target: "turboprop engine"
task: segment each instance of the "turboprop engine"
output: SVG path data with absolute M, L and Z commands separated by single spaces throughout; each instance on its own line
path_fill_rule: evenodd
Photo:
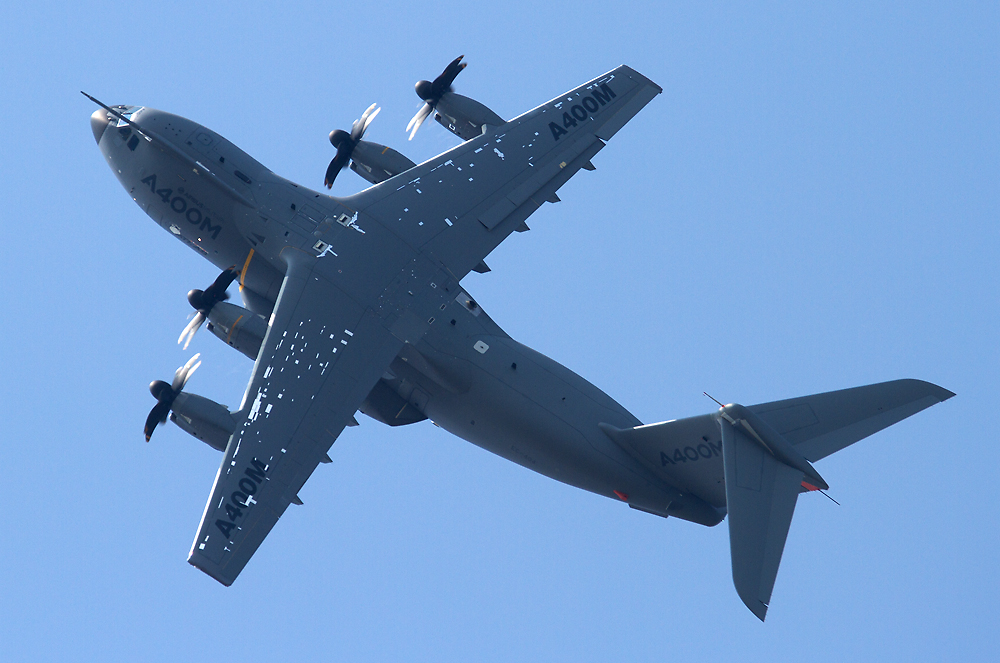
M 242 307 L 225 302 L 217 302 L 208 313 L 208 330 L 228 345 L 236 349 L 251 359 L 255 361 L 267 330 L 266 321 L 260 316 Z
M 182 332 L 178 343 L 184 342 L 185 350 L 201 325 L 207 320 L 210 332 L 251 359 L 255 360 L 262 344 L 267 328 L 265 318 L 250 310 L 227 302 L 228 296 L 226 289 L 240 275 L 234 266 L 223 271 L 211 286 L 205 290 L 193 290 L 188 293 L 188 301 L 197 312 Z M 247 297 L 248 292 L 242 292 L 245 301 L 260 300 L 259 296 Z M 261 300 L 258 307 L 263 308 L 264 304 Z
M 229 439 L 236 427 L 236 423 L 228 409 L 224 406 L 201 396 L 184 392 L 184 387 L 200 364 L 199 355 L 197 354 L 183 366 L 177 370 L 171 383 L 157 380 L 150 384 L 150 392 L 158 401 L 147 417 L 144 432 L 147 443 L 158 424 L 165 423 L 167 417 L 185 431 L 214 448 L 221 451 L 225 449 Z
M 419 127 L 432 112 L 436 121 L 463 140 L 469 140 L 485 133 L 488 128 L 502 125 L 506 122 L 493 111 L 478 101 L 455 93 L 452 84 L 456 76 L 465 68 L 466 64 L 461 62 L 464 56 L 458 56 L 434 81 L 420 80 L 415 87 L 416 94 L 425 102 L 408 124 L 407 129 L 410 133 L 410 141 Z
M 176 396 L 171 407 L 170 420 L 183 430 L 217 450 L 225 451 L 228 441 L 236 427 L 236 423 L 229 410 L 225 406 L 199 395 L 182 392 Z
M 397 174 L 404 172 L 415 166 L 415 163 L 394 149 L 369 141 L 360 140 L 354 147 L 349 168 L 373 184 L 378 184 Z
M 329 136 L 330 143 L 338 150 L 328 167 L 324 182 L 327 188 L 331 188 L 339 172 L 350 164 L 350 168 L 372 184 L 377 184 L 414 167 L 415 163 L 392 148 L 376 143 L 362 140 L 364 133 L 379 111 L 373 103 L 353 125 L 350 133 L 342 130 L 333 130 Z

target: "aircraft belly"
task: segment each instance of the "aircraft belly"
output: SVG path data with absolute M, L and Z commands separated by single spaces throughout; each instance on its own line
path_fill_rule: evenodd
M 460 396 L 437 394 L 429 398 L 425 411 L 433 421 L 449 432 L 493 453 L 553 479 L 591 491 L 606 494 L 612 490 L 603 459 L 594 454 L 586 440 L 578 431 L 519 393 L 498 382 L 488 385 L 482 384 Z
M 567 484 L 610 497 L 616 493 L 644 495 L 651 501 L 670 502 L 665 493 L 670 490 L 619 448 L 597 427 L 600 422 L 614 421 L 623 426 L 633 426 L 639 423 L 633 416 L 587 381 L 548 358 L 506 337 L 476 336 L 476 345 L 469 339 L 446 348 L 423 347 L 424 351 L 452 384 L 465 385 L 463 390 L 445 388 L 438 382 L 428 380 L 421 386 L 429 395 L 423 411 L 438 425 L 459 437 L 522 466 Z M 428 346 L 450 340 L 434 334 L 428 337 Z M 483 353 L 475 348 L 482 343 L 489 347 Z M 470 352 L 462 352 L 468 344 Z

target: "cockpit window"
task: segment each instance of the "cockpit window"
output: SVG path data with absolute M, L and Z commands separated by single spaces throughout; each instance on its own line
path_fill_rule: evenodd
M 137 106 L 119 106 L 114 108 L 119 111 L 125 119 L 131 119 L 132 116 L 142 110 L 145 107 Z M 115 127 L 129 126 L 127 122 L 119 118 Z

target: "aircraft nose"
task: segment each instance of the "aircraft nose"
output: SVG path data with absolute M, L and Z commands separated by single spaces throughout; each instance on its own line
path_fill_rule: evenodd
M 90 120 L 93 133 L 96 141 L 100 144 L 101 139 L 106 129 L 112 121 L 108 119 L 108 113 L 103 109 L 98 109 L 91 115 Z

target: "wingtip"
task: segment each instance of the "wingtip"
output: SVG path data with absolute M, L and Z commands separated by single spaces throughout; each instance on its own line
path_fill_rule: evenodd
M 758 618 L 761 622 L 765 621 L 766 614 L 768 610 L 768 605 L 764 603 L 758 598 L 754 596 L 745 596 L 743 592 L 739 592 L 741 588 L 737 587 L 737 592 L 741 600 L 754 616 Z
M 916 382 L 920 382 L 932 391 L 934 396 L 938 398 L 939 402 L 943 402 L 957 395 L 953 392 L 936 384 L 922 380 L 915 380 Z
M 761 622 L 765 621 L 766 614 L 769 606 L 758 599 L 752 599 L 748 600 L 740 596 L 746 606 Z
M 909 393 L 914 398 L 931 396 L 939 402 L 945 401 L 955 396 L 954 392 L 928 381 L 915 378 L 905 378 L 881 384 L 896 384 Z
M 631 76 L 645 82 L 656 90 L 656 94 L 660 94 L 663 92 L 663 88 L 659 85 L 627 64 L 622 63 L 618 68 L 619 69 L 625 68 Z
M 230 578 L 219 573 L 213 573 L 208 567 L 200 565 L 197 558 L 199 556 L 193 551 L 189 556 L 187 561 L 192 566 L 196 568 L 226 587 L 231 586 L 235 580 L 235 577 Z

